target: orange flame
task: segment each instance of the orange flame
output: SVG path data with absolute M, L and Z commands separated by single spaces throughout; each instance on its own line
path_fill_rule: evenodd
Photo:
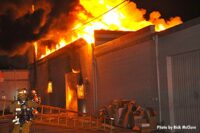
M 37 57 L 38 53 L 38 44 L 39 43 L 35 42 L 33 44 L 35 52 L 35 56 Z
M 59 49 L 60 49 L 70 43 L 66 42 L 62 37 L 59 42 L 59 43 L 56 44 L 55 48 L 48 48 L 48 46 L 45 47 L 45 54 L 41 55 L 40 59 L 41 58 L 43 58 L 54 52 Z M 36 46 L 35 45 L 35 47 L 36 47 Z
M 78 9 L 78 12 L 71 12 L 73 13 L 71 14 L 76 13 L 77 19 L 74 24 L 74 27 L 70 33 L 71 38 L 68 42 L 64 38 L 60 39 L 59 43 L 57 44 L 55 48 L 48 49 L 50 48 L 46 47 L 45 53 L 39 58 L 42 58 L 63 47 L 79 38 L 83 38 L 90 44 L 94 43 L 94 30 L 98 30 L 102 29 L 107 30 L 115 30 L 132 31 L 136 31 L 147 26 L 151 25 L 155 25 L 155 30 L 158 31 L 162 31 L 166 29 L 177 25 L 182 23 L 181 18 L 179 17 L 170 18 L 170 20 L 164 20 L 159 12 L 155 11 L 150 14 L 150 20 L 146 20 L 143 16 L 147 13 L 145 9 L 138 9 L 135 3 L 127 0 L 124 1 L 120 0 L 80 0 L 80 4 L 86 9 L 84 10 L 78 6 L 74 9 Z
M 68 110 L 77 111 L 78 106 L 77 103 L 77 99 L 75 98 L 76 96 L 75 91 L 74 93 L 74 89 L 73 91 L 70 87 L 67 87 L 67 91 L 66 95 L 67 93 L 66 103 L 66 107 Z

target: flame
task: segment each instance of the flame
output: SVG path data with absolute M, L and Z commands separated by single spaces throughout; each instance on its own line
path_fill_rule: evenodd
M 32 5 L 31 8 L 32 12 L 36 11 L 35 10 L 35 5 Z
M 84 99 L 85 95 L 84 90 L 84 86 L 82 85 L 77 85 L 77 95 L 79 99 Z
M 48 84 L 47 91 L 48 93 L 52 93 L 53 91 L 53 85 L 51 81 L 49 81 Z
M 66 104 L 66 108 L 69 110 L 77 111 L 78 106 L 77 105 L 77 99 L 75 98 L 76 96 L 75 92 L 68 86 L 67 88 L 67 92 L 65 93 L 67 93 Z
M 182 23 L 181 18 L 179 17 L 170 18 L 169 20 L 164 20 L 166 19 L 161 18 L 161 14 L 157 11 L 152 12 L 149 17 L 151 19 L 147 20 L 143 17 L 146 13 L 146 9 L 138 9 L 136 4 L 127 0 L 80 0 L 80 4 L 85 8 L 83 9 L 78 5 L 75 7 L 76 11 L 70 13 L 76 15 L 77 19 L 74 23 L 74 25 L 71 32 L 66 35 L 71 37 L 67 42 L 64 37 L 58 41 L 58 42 L 54 48 L 50 48 L 46 47 L 45 52 L 40 58 L 43 58 L 47 56 L 53 52 L 80 38 L 83 38 L 90 44 L 94 43 L 94 30 L 102 30 L 100 29 L 109 30 L 115 30 L 132 31 L 136 31 L 147 26 L 151 25 L 155 25 L 155 30 L 158 32 L 177 25 Z
M 67 101 L 70 103 L 72 99 L 72 92 L 69 87 L 68 90 Z M 70 105 L 68 104 L 67 104 L 68 106 Z
M 33 44 L 35 52 L 35 56 L 37 57 L 38 53 L 38 44 L 39 43 L 35 42 Z
M 59 42 L 59 43 L 56 44 L 54 48 L 49 48 L 47 45 L 45 48 L 45 54 L 41 55 L 40 59 L 41 58 L 43 58 L 49 55 L 57 50 L 58 50 L 65 46 L 69 44 L 69 42 L 66 42 L 65 39 L 61 38 Z M 37 47 L 37 43 L 36 46 L 34 47 Z

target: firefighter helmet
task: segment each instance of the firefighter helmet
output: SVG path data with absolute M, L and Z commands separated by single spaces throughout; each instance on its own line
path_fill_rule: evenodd
M 25 100 L 27 97 L 27 89 L 25 88 L 20 88 L 16 91 L 18 91 L 18 99 L 21 100 Z

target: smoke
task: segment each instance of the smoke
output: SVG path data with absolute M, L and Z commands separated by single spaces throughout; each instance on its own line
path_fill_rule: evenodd
M 60 32 L 65 31 L 65 32 L 70 28 L 71 28 L 73 24 L 75 19 L 76 19 L 75 16 L 71 15 L 71 13 L 74 9 L 75 11 L 75 6 L 79 5 L 79 0 L 52 0 L 50 1 L 49 1 L 52 7 L 51 6 L 51 10 L 47 17 L 46 23 L 42 28 L 40 34 L 41 32 L 41 35 L 47 34 L 50 30 L 53 32 L 56 30 L 56 32 L 58 31 Z
M 38 33 L 35 33 L 36 31 L 40 26 L 44 12 L 41 8 L 33 13 L 28 13 L 23 16 L 16 19 L 13 19 L 13 13 L 11 12 L 7 12 L 4 14 L 0 16 L 0 48 L 6 51 L 12 51 L 14 50 L 21 45 L 27 42 L 32 41 L 38 39 L 39 35 Z
M 79 5 L 79 0 L 44 0 L 46 1 L 40 0 L 1 0 L 0 3 L 0 50 L 8 53 L 12 53 L 19 49 L 23 49 L 23 47 L 31 42 L 36 41 L 43 38 L 48 38 L 50 33 L 54 31 L 61 33 L 62 31 L 66 31 L 71 28 L 75 19 L 71 13 L 75 8 L 76 5 Z M 36 5 L 33 12 L 32 5 Z

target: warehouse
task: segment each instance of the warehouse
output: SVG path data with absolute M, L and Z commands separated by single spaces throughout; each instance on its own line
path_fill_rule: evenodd
M 127 99 L 125 100 L 135 99 L 140 104 L 145 107 L 151 107 L 155 109 L 158 115 L 159 120 L 171 125 L 178 124 L 186 125 L 190 124 L 198 126 L 200 125 L 198 112 L 200 111 L 200 68 L 200 41 L 199 37 L 200 33 L 200 18 L 195 19 L 184 23 L 180 25 L 158 33 L 154 31 L 154 27 L 152 26 L 147 27 L 136 32 L 121 32 L 99 31 L 95 31 L 95 44 L 93 47 L 89 47 L 84 41 L 79 40 L 48 56 L 36 62 L 30 69 L 32 86 L 36 85 L 35 87 L 41 95 L 43 103 L 61 107 L 67 107 L 69 98 L 66 84 L 74 83 L 75 102 L 77 104 L 78 108 L 69 107 L 68 109 L 77 110 L 84 109 L 81 111 L 95 113 L 101 106 L 108 104 L 115 99 Z M 84 98 L 78 98 L 78 90 L 76 85 L 84 85 Z M 80 73 L 77 78 L 65 78 L 71 73 Z M 48 85 L 51 81 L 52 91 L 48 94 Z M 73 83 L 72 79 L 76 79 L 78 81 Z
M 200 77 L 200 41 L 199 37 L 200 33 L 200 17 L 183 24 L 159 33 L 155 33 L 152 27 L 148 27 L 134 33 L 130 33 L 122 36 L 116 39 L 95 47 L 94 54 L 95 63 L 94 67 L 95 71 L 95 105 L 97 108 L 105 104 L 107 104 L 114 99 L 128 99 L 135 98 L 141 105 L 148 107 L 153 107 L 158 113 L 160 121 L 164 121 L 164 123 L 174 125 L 199 125 L 199 117 L 198 113 L 200 109 L 200 83 L 199 85 Z
M 195 19 L 187 22 L 181 25 L 160 33 L 158 36 L 158 58 L 159 76 L 158 74 L 159 82 L 159 86 L 161 102 L 161 111 L 162 119 L 168 122 L 172 125 L 176 124 L 183 125 L 196 125 L 198 128 L 200 125 L 199 121 L 200 117 L 198 113 L 200 110 L 200 66 L 200 41 L 199 37 L 200 33 L 200 17 Z
M 77 85 L 81 85 L 85 82 L 84 86 L 88 89 L 89 83 L 91 81 L 90 77 L 91 73 L 91 69 L 88 64 L 91 64 L 89 58 L 91 57 L 90 53 L 91 49 L 89 49 L 85 41 L 80 39 L 67 46 L 63 48 L 46 57 L 41 59 L 34 63 L 30 67 L 30 80 L 31 88 L 37 90 L 40 95 L 42 99 L 42 103 L 48 105 L 66 108 L 70 110 L 77 111 L 78 109 L 78 99 L 77 90 Z M 85 106 L 85 97 L 81 97 L 79 100 L 79 105 L 81 102 L 81 106 Z M 92 101 L 91 99 L 87 101 Z

